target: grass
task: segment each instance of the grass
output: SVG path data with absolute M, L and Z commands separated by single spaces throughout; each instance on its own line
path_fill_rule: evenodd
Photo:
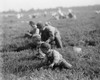
M 22 23 L 19 21 L 24 20 L 30 20 L 25 18 L 18 20 L 14 18 L 10 18 L 4 19 L 3 25 L 1 25 L 1 26 L 4 31 L 3 37 L 4 37 L 3 45 L 3 49 L 0 51 L 4 54 L 2 54 L 3 62 L 3 72 L 5 79 L 6 80 L 11 80 L 15 79 L 22 80 L 99 80 L 100 78 L 100 24 L 98 20 L 100 19 L 99 15 L 97 15 L 93 13 L 94 9 L 91 9 L 84 11 L 84 7 L 83 10 L 77 9 L 76 10 L 76 16 L 79 18 L 75 20 L 69 19 L 62 19 L 58 21 L 57 20 L 49 19 L 50 18 L 50 14 L 47 18 L 41 17 L 36 19 L 32 19 L 36 22 L 41 20 L 44 22 L 48 20 L 52 23 L 52 25 L 56 27 L 60 30 L 64 48 L 63 52 L 61 49 L 57 49 L 63 56 L 67 61 L 73 65 L 73 68 L 71 69 L 64 70 L 66 69 L 64 69 L 60 71 L 59 69 L 52 70 L 50 69 L 45 69 L 41 67 L 45 65 L 44 60 L 36 59 L 35 55 L 37 52 L 34 48 L 33 43 L 34 45 L 34 41 L 33 40 L 29 38 L 25 38 L 24 35 L 27 31 L 31 29 L 28 25 L 27 23 Z M 78 46 L 82 48 L 82 53 L 78 53 L 73 50 L 73 45 L 76 46 Z M 82 40 L 86 42 L 85 43 L 81 43 L 80 41 Z M 94 42 L 95 45 L 89 43 Z

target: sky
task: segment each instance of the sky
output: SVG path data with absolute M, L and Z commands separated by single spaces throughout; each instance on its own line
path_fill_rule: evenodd
M 0 0 L 0 11 L 8 11 L 10 8 L 10 10 L 14 10 L 19 11 L 21 9 L 28 10 L 32 8 L 37 9 L 53 8 L 58 7 L 66 7 L 81 6 L 94 5 L 99 4 L 100 6 L 100 0 Z

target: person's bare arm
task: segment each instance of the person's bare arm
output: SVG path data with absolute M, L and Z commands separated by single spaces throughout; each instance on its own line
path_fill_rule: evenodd
M 32 36 L 31 32 L 29 30 L 26 34 L 30 36 Z

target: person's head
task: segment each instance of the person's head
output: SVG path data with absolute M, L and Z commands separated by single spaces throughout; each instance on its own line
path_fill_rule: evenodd
M 41 30 L 43 30 L 44 26 L 43 23 L 39 22 L 38 24 L 37 22 L 37 28 Z
M 48 43 L 45 42 L 41 44 L 41 51 L 46 54 L 47 54 L 47 52 L 51 49 L 51 45 Z
M 51 23 L 49 22 L 45 22 L 45 26 L 51 25 Z
M 29 25 L 33 28 L 37 28 L 36 24 L 32 21 L 29 21 Z

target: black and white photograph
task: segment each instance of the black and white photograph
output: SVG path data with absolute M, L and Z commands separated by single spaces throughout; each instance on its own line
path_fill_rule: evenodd
M 0 80 L 100 80 L 100 0 L 0 0 Z

